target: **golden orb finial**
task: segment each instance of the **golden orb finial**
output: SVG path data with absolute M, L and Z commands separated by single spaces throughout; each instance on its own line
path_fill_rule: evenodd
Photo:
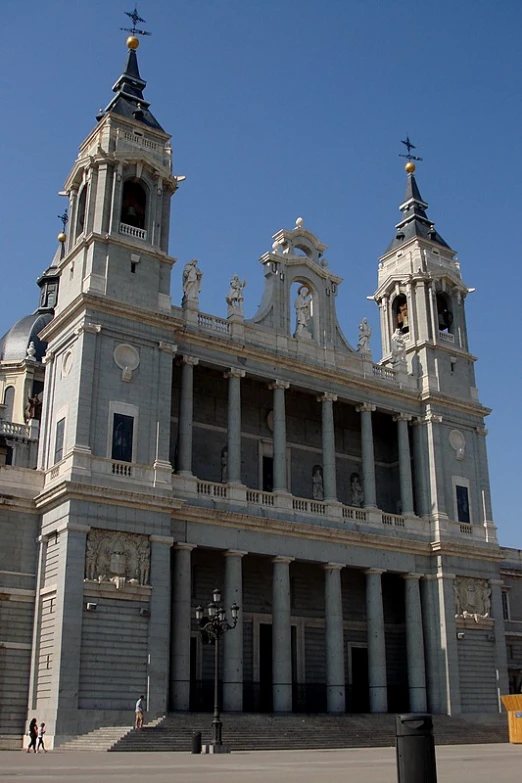
M 408 161 L 405 165 L 405 169 L 408 174 L 412 174 L 415 170 L 416 169 L 415 165 L 412 161 Z
M 67 236 L 64 232 L 60 232 L 57 236 L 57 238 L 58 242 L 62 243 L 62 244 L 66 242 Z
M 129 36 L 127 39 L 126 43 L 127 47 L 131 50 L 136 50 L 139 46 L 139 39 L 135 36 Z

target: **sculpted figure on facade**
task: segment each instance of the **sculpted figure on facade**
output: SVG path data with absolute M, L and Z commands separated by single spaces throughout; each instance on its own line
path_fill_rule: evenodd
M 300 337 L 311 338 L 312 336 L 309 330 L 309 325 L 311 318 L 312 296 L 310 289 L 305 285 L 301 285 L 298 290 L 298 294 L 295 301 L 294 305 L 296 312 L 296 326 L 295 337 Z
M 183 290 L 185 298 L 190 301 L 197 301 L 200 292 L 203 273 L 198 267 L 196 259 L 193 259 L 185 265 L 183 272 Z
M 456 577 L 454 584 L 455 608 L 455 617 L 472 618 L 477 622 L 490 616 L 491 606 L 491 589 L 487 580 L 464 577 Z
M 393 334 L 391 343 L 392 345 L 392 363 L 393 365 L 401 368 L 406 366 L 406 346 L 405 339 L 401 331 L 398 328 Z
M 319 465 L 314 465 L 312 472 L 312 496 L 314 500 L 324 500 L 323 472 L 322 467 Z
M 371 354 L 370 343 L 370 339 L 372 331 L 367 319 L 368 318 L 363 318 L 359 326 L 359 335 L 357 347 L 357 351 L 363 354 Z
M 115 584 L 118 589 L 127 585 L 148 585 L 150 578 L 150 542 L 147 536 L 136 534 L 121 533 L 99 529 L 91 529 L 87 535 L 85 565 L 85 581 L 95 581 L 99 583 L 108 582 Z
M 246 286 L 246 280 L 241 281 L 239 275 L 235 274 L 230 281 L 230 290 L 226 297 L 226 300 L 228 308 L 228 316 L 235 314 L 243 316 L 243 304 L 244 300 L 243 291 Z
M 357 507 L 363 507 L 364 503 L 364 496 L 363 489 L 360 476 L 358 472 L 353 472 L 350 477 L 350 502 L 352 506 Z
M 42 406 L 42 402 L 39 395 L 35 393 L 35 395 L 28 397 L 25 409 L 25 417 L 26 421 L 33 420 L 39 420 L 41 417 Z

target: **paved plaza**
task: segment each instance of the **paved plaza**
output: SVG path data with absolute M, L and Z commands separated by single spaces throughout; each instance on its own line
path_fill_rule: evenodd
M 94 780 L 102 780 L 106 783 L 201 783 L 316 783 L 321 780 L 330 783 L 396 783 L 395 749 L 391 748 L 339 750 L 310 751 L 246 752 L 217 757 L 192 755 L 183 753 L 105 753 L 51 752 L 37 756 L 19 752 L 5 752 L 0 754 L 0 783 L 35 783 L 39 781 L 52 781 L 58 783 L 90 783 Z M 494 780 L 504 783 L 519 783 L 521 776 L 522 746 L 495 744 L 492 745 L 442 746 L 437 748 L 438 783 L 490 783 Z

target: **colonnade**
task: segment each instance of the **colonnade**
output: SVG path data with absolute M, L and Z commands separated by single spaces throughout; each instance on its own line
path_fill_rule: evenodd
M 227 484 L 241 485 L 241 380 L 245 375 L 245 371 L 232 368 L 223 374 L 228 380 L 227 463 Z M 181 475 L 192 475 L 193 386 L 194 366 L 198 364 L 198 359 L 183 355 L 180 393 L 177 473 Z M 288 492 L 286 417 L 286 393 L 290 385 L 287 381 L 275 380 L 268 385 L 273 394 L 273 492 Z M 337 395 L 327 392 L 316 397 L 321 404 L 322 436 L 322 459 L 324 498 L 327 502 L 337 502 L 336 473 L 336 451 L 333 403 L 337 401 Z M 377 501 L 373 427 L 372 415 L 377 406 L 365 402 L 357 406 L 356 411 L 360 414 L 363 490 L 365 508 L 377 508 Z M 397 424 L 401 506 L 403 515 L 414 515 L 414 501 L 409 434 L 409 425 L 413 416 L 399 412 L 393 417 Z M 426 513 L 426 495 L 423 470 L 417 470 L 416 502 L 423 504 L 419 513 Z
M 170 689 L 173 709 L 188 710 L 190 695 L 190 642 L 193 610 L 191 603 L 191 553 L 193 545 L 182 543 L 175 545 L 173 577 L 171 671 Z M 277 556 L 272 558 L 272 680 L 273 710 L 277 712 L 292 712 L 291 597 L 290 566 L 294 558 L 286 556 Z M 344 712 L 346 701 L 343 614 L 341 575 L 344 564 L 329 562 L 321 564 L 324 571 L 326 690 L 328 712 Z M 382 596 L 382 569 L 372 568 L 365 570 L 369 690 L 370 712 L 384 712 L 388 710 L 384 616 Z M 419 573 L 404 574 L 408 681 L 411 712 L 426 711 L 426 684 Z M 227 711 L 242 711 L 243 661 L 243 614 L 241 610 L 236 628 L 224 636 L 223 675 L 223 708 Z M 234 602 L 242 607 L 243 559 L 247 552 L 229 549 L 223 552 L 225 558 L 224 601 L 227 608 Z

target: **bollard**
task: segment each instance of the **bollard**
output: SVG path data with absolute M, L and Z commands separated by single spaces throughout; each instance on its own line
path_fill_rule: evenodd
M 437 783 L 436 763 L 432 716 L 428 714 L 405 714 L 396 716 L 396 743 L 398 783 Z
M 201 754 L 202 746 L 202 733 L 199 731 L 194 731 L 192 735 L 192 754 Z

